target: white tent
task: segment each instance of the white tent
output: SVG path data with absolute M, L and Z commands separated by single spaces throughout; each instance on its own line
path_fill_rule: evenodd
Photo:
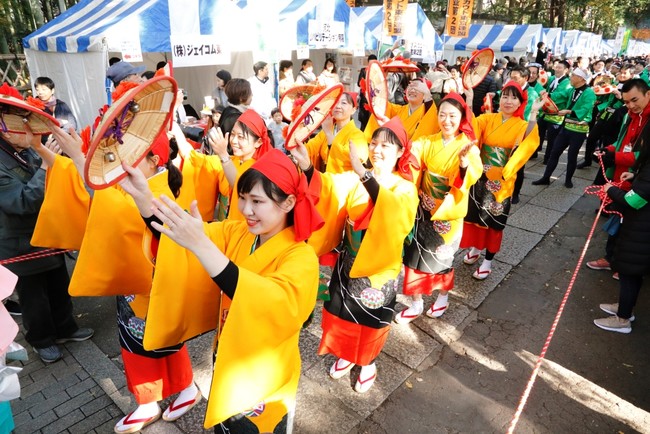
M 379 44 L 384 43 L 393 44 L 397 38 L 405 39 L 408 48 L 411 52 L 411 57 L 426 63 L 432 63 L 440 56 L 443 48 L 441 39 L 419 4 L 415 3 L 409 3 L 402 22 L 403 33 L 400 37 L 384 35 L 384 10 L 383 6 L 356 7 L 351 9 L 350 19 L 351 23 L 358 21 L 363 23 L 363 27 L 359 26 L 358 29 L 364 31 L 363 38 L 364 48 L 369 51 L 376 52 Z
M 444 57 L 451 62 L 459 56 L 470 56 L 474 50 L 490 47 L 495 53 L 496 58 L 506 56 L 518 58 L 524 56 L 528 53 L 535 52 L 537 42 L 542 40 L 542 24 L 524 25 L 489 25 L 471 24 L 469 32 L 469 37 L 463 38 L 444 36 Z
M 542 39 L 545 43 L 547 48 L 551 50 L 554 55 L 558 55 L 563 53 L 563 37 L 561 28 L 543 28 L 543 34 Z
M 172 35 L 193 34 L 212 35 L 232 52 L 232 65 L 227 66 L 234 76 L 251 77 L 254 52 L 260 42 L 252 37 L 257 19 L 250 13 L 246 14 L 231 0 L 186 0 L 182 1 L 154 0 L 84 0 L 24 39 L 23 44 L 31 76 L 49 76 L 56 84 L 58 96 L 69 104 L 79 119 L 81 126 L 91 124 L 97 114 L 97 110 L 106 103 L 105 75 L 109 55 L 119 55 L 125 42 L 134 44 L 141 48 L 147 69 L 153 70 L 158 61 L 170 59 Z M 219 67 L 215 65 L 210 67 L 176 68 L 174 74 L 180 86 L 188 90 L 190 97 L 189 102 L 200 110 L 204 95 L 209 95 L 214 85 L 214 76 Z M 260 12 L 269 14 L 268 2 L 257 0 Z

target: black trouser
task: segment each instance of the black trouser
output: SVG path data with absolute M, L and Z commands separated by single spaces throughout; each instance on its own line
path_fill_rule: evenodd
M 643 282 L 643 275 L 632 275 L 619 273 L 620 290 L 619 297 L 619 304 L 617 316 L 624 319 L 628 319 L 631 317 L 633 309 L 636 304 L 639 292 Z
M 548 163 L 554 144 L 559 133 L 561 129 L 561 125 L 553 124 L 547 122 L 546 137 L 547 146 L 546 147 L 543 161 L 544 165 Z
M 616 243 L 618 233 L 618 231 L 616 235 L 608 235 L 608 236 L 605 248 L 605 259 L 611 264 L 613 256 L 614 256 L 614 250 Z
M 519 196 L 525 177 L 525 165 L 521 167 L 521 168 L 517 173 L 513 191 L 513 197 L 518 196 Z
M 590 131 L 586 141 L 585 148 L 585 154 L 584 158 L 586 164 L 590 164 L 594 159 L 593 154 L 597 148 L 601 147 L 602 145 L 603 134 L 606 130 L 607 122 L 603 120 L 598 120 Z
M 66 337 L 77 331 L 78 327 L 72 315 L 73 308 L 71 298 L 68 292 L 69 278 L 65 263 L 57 268 L 32 275 L 19 277 L 16 288 L 21 306 L 23 325 L 26 330 L 25 340 L 31 345 L 37 348 L 42 348 L 54 345 L 54 339 Z
M 538 127 L 539 139 L 539 144 L 537 150 L 537 151 L 541 151 L 543 144 L 544 140 L 545 140 L 549 123 L 542 118 L 539 118 L 537 122 Z
M 544 178 L 549 179 L 558 164 L 560 158 L 565 149 L 568 147 L 569 149 L 567 157 L 566 182 L 570 182 L 576 169 L 577 163 L 577 157 L 585 137 L 586 133 L 580 133 L 568 130 L 565 128 L 559 128 L 560 131 L 554 141 L 550 156 L 544 174 Z

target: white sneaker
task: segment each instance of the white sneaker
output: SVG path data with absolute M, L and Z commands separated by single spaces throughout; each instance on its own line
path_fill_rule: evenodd
M 609 317 L 594 320 L 594 324 L 598 327 L 605 330 L 610 331 L 621 333 L 629 333 L 632 331 L 631 324 L 630 320 L 620 318 L 614 315 Z
M 615 303 L 611 304 L 601 304 L 599 305 L 600 309 L 607 313 L 611 315 L 617 315 L 618 313 L 619 304 L 618 303 Z M 633 313 L 629 319 L 631 322 L 635 320 L 635 315 L 634 317 Z

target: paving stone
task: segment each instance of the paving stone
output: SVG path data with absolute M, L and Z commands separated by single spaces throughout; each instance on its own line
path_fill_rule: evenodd
M 553 184 L 552 188 L 548 188 L 542 191 L 533 198 L 531 199 L 530 204 L 563 212 L 564 213 L 570 209 L 584 192 L 584 188 L 580 188 L 578 184 L 586 182 L 583 180 L 574 180 L 574 188 L 569 189 L 557 182 Z
M 79 422 L 69 427 L 68 429 L 71 434 L 84 434 L 89 432 L 99 426 L 103 424 L 112 419 L 112 417 L 106 410 L 102 410 L 95 413 L 90 416 L 85 418 Z
M 46 387 L 42 391 L 43 395 L 48 399 L 53 396 L 60 393 L 65 393 L 66 389 L 80 382 L 79 378 L 76 375 L 72 374 Z
M 92 389 L 84 391 L 73 397 L 62 404 L 54 408 L 55 413 L 60 417 L 69 413 L 74 410 L 79 408 L 83 405 L 95 399 L 104 392 L 98 386 L 94 386 Z
M 525 230 L 509 225 L 504 230 L 501 249 L 496 256 L 496 260 L 514 266 L 519 264 L 526 256 L 542 239 L 544 235 Z
M 47 367 L 50 374 L 52 374 L 57 381 L 81 371 L 81 367 L 74 358 L 70 358 L 69 360 L 53 364 Z
M 40 392 L 36 392 L 29 394 L 26 393 L 24 389 L 21 389 L 21 397 L 18 399 L 11 402 L 12 411 L 16 414 L 23 412 L 38 404 L 42 403 L 45 399 L 44 395 Z
M 42 428 L 52 423 L 57 420 L 57 416 L 54 412 L 50 410 L 42 414 L 36 419 L 32 419 L 21 425 L 20 426 L 16 425 L 14 432 L 16 434 L 33 434 L 37 432 Z
M 92 388 L 97 385 L 93 378 L 89 378 L 82 381 L 68 388 L 67 392 L 70 397 L 74 397 L 81 393 L 86 391 Z
M 33 419 L 31 415 L 28 411 L 17 412 L 16 410 L 16 406 L 14 405 L 17 401 L 11 401 L 11 406 L 13 414 L 13 420 L 16 427 L 20 426 L 25 424 L 29 422 Z
M 58 416 L 58 419 L 52 423 L 46 426 L 41 430 L 42 434 L 54 434 L 59 433 L 66 430 L 73 425 L 81 421 L 85 418 L 84 414 L 78 409 L 68 413 L 63 416 Z
M 337 397 L 349 408 L 365 418 L 391 394 L 410 374 L 412 370 L 397 360 L 385 354 L 381 353 L 376 360 L 378 375 L 377 380 L 369 391 L 363 395 L 354 391 L 354 385 L 361 369 L 355 365 L 350 374 L 338 380 L 334 380 L 329 377 L 329 369 L 336 359 L 333 355 L 323 356 L 320 364 L 315 365 L 304 374 L 309 378 L 328 390 L 329 395 Z M 327 411 L 327 407 L 321 404 L 320 408 L 313 408 L 312 412 Z
M 463 264 L 455 268 L 455 284 L 454 288 L 450 293 L 454 299 L 459 300 L 475 310 L 478 307 L 496 286 L 508 273 L 511 270 L 512 266 L 495 259 L 492 263 L 492 271 L 486 279 L 480 281 L 471 276 L 478 269 L 480 261 L 473 265 L 467 265 Z M 443 316 L 448 314 L 446 312 Z
M 303 373 L 319 362 L 320 358 L 317 354 L 321 339 L 308 331 L 303 329 L 300 334 L 299 344 L 301 359 L 301 370 Z
M 449 300 L 449 307 L 445 313 L 440 318 L 430 318 L 424 315 L 421 316 L 412 322 L 411 325 L 417 327 L 443 344 L 456 340 L 461 333 L 459 326 L 465 321 L 472 311 L 465 305 L 460 303 L 451 292 Z M 435 301 L 435 297 L 425 297 L 425 306 Z
M 49 370 L 47 365 L 43 365 L 42 369 L 35 370 L 29 374 L 35 383 L 43 384 L 44 383 L 54 381 L 54 378 Z M 54 363 L 60 363 L 59 361 Z
M 48 412 L 52 410 L 59 405 L 69 400 L 71 398 L 65 393 L 63 392 L 53 396 L 45 400 L 41 403 L 37 405 L 32 407 L 29 411 L 33 418 L 39 418 L 43 413 Z
M 508 225 L 540 234 L 544 234 L 550 230 L 565 213 L 533 205 L 527 204 L 527 205 L 517 210 L 508 220 Z
M 84 415 L 88 416 L 100 410 L 113 405 L 113 403 L 109 396 L 104 394 L 100 394 L 90 401 L 84 404 L 80 408 Z
M 412 369 L 414 369 L 433 351 L 441 349 L 441 345 L 430 336 L 419 329 L 405 325 L 401 325 L 393 323 L 386 343 L 382 351 L 400 361 Z
M 362 419 L 360 415 L 350 409 L 335 395 L 330 394 L 327 387 L 323 387 L 322 383 L 313 380 L 303 375 L 300 380 L 297 397 L 296 413 L 295 417 L 294 430 L 295 434 L 301 434 L 332 433 L 341 432 L 341 427 L 352 427 L 358 424 Z

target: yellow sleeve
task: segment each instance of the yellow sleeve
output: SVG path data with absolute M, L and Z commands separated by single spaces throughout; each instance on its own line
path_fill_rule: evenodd
M 518 145 L 508 160 L 503 169 L 502 176 L 506 180 L 516 177 L 517 172 L 521 169 L 530 158 L 535 151 L 536 151 L 539 144 L 539 134 L 537 125 L 535 125 L 532 130 Z
M 414 133 L 411 138 L 412 142 L 420 138 L 437 133 L 441 130 L 440 129 L 437 116 L 438 116 L 438 110 L 434 102 L 424 115 L 420 121 Z
M 217 328 L 221 297 L 221 292 L 194 254 L 165 236 L 161 235 L 157 255 L 144 338 L 144 348 L 149 349 L 162 348 L 178 344 L 198 335 Z M 222 252 L 226 253 L 226 245 L 227 233 L 236 226 L 236 222 L 224 222 L 204 223 L 204 228 L 210 239 Z
M 356 149 L 360 159 L 364 161 L 368 160 L 368 143 L 366 143 L 364 134 L 356 126 L 352 120 L 337 135 L 334 139 L 327 159 L 326 172 L 331 173 L 342 173 L 352 170 L 349 154 L 349 143 L 351 140 Z
M 450 190 L 438 208 L 432 216 L 431 220 L 453 220 L 466 217 L 468 206 L 469 189 L 481 176 L 483 167 L 480 156 L 480 151 L 476 146 L 472 146 L 468 152 L 469 163 L 460 187 L 452 185 Z
M 183 183 L 179 197 L 177 199 L 177 203 L 185 209 L 189 209 L 190 203 L 196 199 L 199 210 L 204 221 L 213 221 L 215 210 L 220 195 L 230 196 L 230 187 L 224 174 L 219 158 L 216 156 L 210 156 L 202 154 L 196 151 L 191 151 L 188 156 L 183 162 L 182 168 L 183 178 Z
M 379 288 L 387 279 L 385 274 L 389 274 L 388 278 L 393 278 L 398 274 L 401 267 L 403 246 L 405 239 L 413 227 L 419 201 L 415 184 L 401 179 L 392 190 L 381 185 L 378 197 L 373 209 L 369 225 L 364 236 L 350 273 L 350 277 L 362 277 L 369 276 L 374 287 Z M 373 282 L 374 278 L 378 279 L 381 283 Z
M 47 170 L 45 185 L 45 196 L 38 217 L 31 241 L 32 245 L 41 247 L 80 250 L 87 222 L 91 199 L 82 179 L 73 162 L 69 158 L 57 155 L 53 166 Z
M 310 160 L 315 168 L 320 168 L 323 164 L 327 162 L 327 157 L 322 155 L 322 151 L 323 147 L 327 148 L 327 137 L 324 131 L 321 130 L 317 135 L 304 144 L 308 151 Z
M 372 136 L 375 131 L 379 126 L 378 122 L 373 113 L 371 115 L 364 131 L 366 143 L 370 143 Z M 400 106 L 392 103 L 387 103 L 387 108 L 385 116 L 390 119 L 396 115 Z
M 229 314 L 220 339 L 206 414 L 205 427 L 209 428 L 234 415 L 253 407 L 271 396 L 288 401 L 294 400 L 300 374 L 300 360 L 298 341 L 301 328 L 315 306 L 318 281 L 318 260 L 312 249 L 303 243 L 294 243 L 291 249 L 280 253 L 275 269 L 263 274 L 255 273 L 243 267 L 239 267 L 239 278 Z M 278 397 L 278 391 L 284 391 L 284 396 Z
M 307 243 L 313 247 L 319 257 L 320 256 L 332 250 L 340 243 L 347 214 L 346 208 L 345 208 L 348 195 L 352 189 L 359 181 L 358 176 L 354 173 L 348 172 L 340 174 L 322 173 L 315 171 L 311 183 L 321 183 L 320 196 L 316 207 L 318 212 L 323 218 L 325 222 L 324 226 L 320 229 L 312 234 Z
M 148 294 L 150 290 L 153 268 L 151 263 L 143 251 L 143 233 L 146 226 L 132 198 L 118 186 L 95 192 L 84 237 L 69 288 L 70 294 L 74 296 L 94 296 Z M 167 183 L 167 172 L 162 172 L 148 180 L 151 189 L 156 197 L 162 194 L 173 197 Z

